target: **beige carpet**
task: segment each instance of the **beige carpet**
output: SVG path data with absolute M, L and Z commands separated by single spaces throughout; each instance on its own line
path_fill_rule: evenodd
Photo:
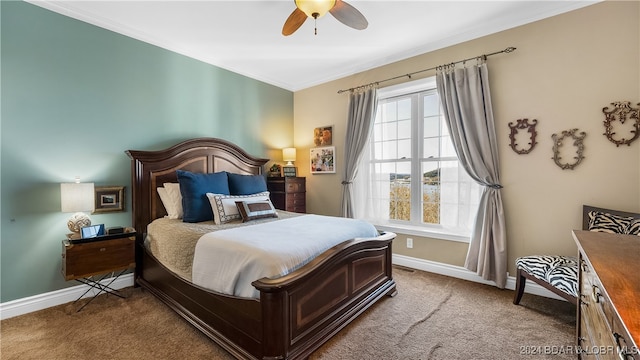
M 510 303 L 514 292 L 433 274 L 395 267 L 394 273 L 399 293 L 395 298 L 385 298 L 347 327 L 312 355 L 311 359 L 544 359 L 575 359 L 575 355 L 570 353 L 575 334 L 575 307 L 565 302 L 525 294 L 520 306 Z M 0 356 L 2 360 L 16 359 L 232 359 L 228 354 L 149 294 L 139 289 L 128 288 L 123 291 L 129 298 L 123 299 L 112 296 L 100 296 L 80 312 L 76 314 L 77 304 L 67 304 L 5 320 L 0 323 Z M 533 350 L 537 356 L 529 355 Z

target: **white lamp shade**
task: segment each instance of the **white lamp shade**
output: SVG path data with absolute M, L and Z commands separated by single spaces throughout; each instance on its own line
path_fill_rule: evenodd
M 61 183 L 61 212 L 91 212 L 95 210 L 94 193 L 94 183 Z
M 284 148 L 283 151 L 283 161 L 287 161 L 287 165 L 293 165 L 290 163 L 296 160 L 296 149 L 294 148 Z
M 326 14 L 329 10 L 335 6 L 337 0 L 295 0 L 295 5 L 309 17 L 314 17 L 313 14 L 318 13 L 317 17 L 321 17 Z

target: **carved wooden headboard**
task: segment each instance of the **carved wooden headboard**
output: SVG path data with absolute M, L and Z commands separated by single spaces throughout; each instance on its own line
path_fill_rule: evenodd
M 202 173 L 210 173 L 224 171 L 235 173 L 259 175 L 263 173 L 263 165 L 269 160 L 253 157 L 234 144 L 217 138 L 197 138 L 182 142 L 167 149 L 156 151 L 126 150 L 125 152 L 131 159 L 133 227 L 141 234 L 146 232 L 147 225 L 155 219 L 164 216 L 166 212 L 157 192 L 156 188 L 166 182 L 177 182 L 176 170 L 183 170 Z

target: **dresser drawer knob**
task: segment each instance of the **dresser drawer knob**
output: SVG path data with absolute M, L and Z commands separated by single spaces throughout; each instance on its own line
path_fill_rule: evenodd
M 599 300 L 602 295 L 601 294 L 600 290 L 597 285 L 592 285 L 592 297 L 595 302 L 597 303 L 601 302 Z
M 100 248 L 99 250 L 100 252 L 104 252 L 108 249 L 104 248 Z

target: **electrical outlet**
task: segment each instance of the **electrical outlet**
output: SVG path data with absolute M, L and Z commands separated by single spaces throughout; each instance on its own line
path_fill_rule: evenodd
M 408 238 L 406 239 L 407 243 L 406 245 L 407 247 L 408 248 L 413 248 L 413 240 L 412 238 Z

